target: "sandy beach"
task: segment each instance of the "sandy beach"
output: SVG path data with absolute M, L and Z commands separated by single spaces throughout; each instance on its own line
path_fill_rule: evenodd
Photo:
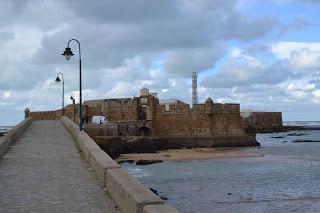
M 131 160 L 135 161 L 142 160 L 153 160 L 172 161 L 176 161 L 199 160 L 205 160 L 221 158 L 234 158 L 253 157 L 257 157 L 260 155 L 249 153 L 232 153 L 240 148 L 195 148 L 193 149 L 172 149 L 156 152 L 158 153 L 151 153 L 129 154 L 122 154 L 115 160 L 118 162 Z

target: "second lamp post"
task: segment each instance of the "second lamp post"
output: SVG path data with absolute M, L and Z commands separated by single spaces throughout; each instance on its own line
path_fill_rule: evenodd
M 81 132 L 82 130 L 83 123 L 82 112 L 82 82 L 81 65 L 81 53 L 80 42 L 78 40 L 74 39 L 70 39 L 68 42 L 68 46 L 67 47 L 63 53 L 62 56 L 63 54 L 68 61 L 73 55 L 74 55 L 69 46 L 71 41 L 74 41 L 78 43 L 79 51 L 79 87 L 80 85 L 79 92 L 79 121 L 80 119 L 79 126 Z
M 56 81 L 55 79 L 56 83 L 61 83 L 59 82 L 61 81 L 59 77 L 61 74 L 62 80 L 62 115 L 64 115 L 64 78 L 63 73 L 58 73 L 57 76 Z

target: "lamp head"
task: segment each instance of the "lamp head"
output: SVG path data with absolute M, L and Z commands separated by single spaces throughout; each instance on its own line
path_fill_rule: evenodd
M 57 82 L 55 83 L 59 83 L 61 81 L 58 75 L 55 81 Z
M 62 55 L 64 55 L 67 60 L 70 60 L 71 56 L 75 55 L 72 53 L 74 52 L 72 52 L 70 47 L 67 47 L 63 53 Z

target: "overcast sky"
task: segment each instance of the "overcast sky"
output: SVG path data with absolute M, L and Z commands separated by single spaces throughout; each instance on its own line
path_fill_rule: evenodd
M 65 79 L 65 103 L 70 103 L 70 95 L 74 93 L 78 99 L 78 50 L 75 43 L 70 44 L 75 56 L 68 62 L 61 55 L 69 39 L 76 38 L 81 42 L 83 74 L 83 100 L 122 97 L 131 97 L 139 94 L 139 88 L 146 87 L 158 94 L 159 98 L 176 98 L 191 103 L 191 73 L 196 70 L 199 74 L 199 101 L 203 102 L 209 96 L 216 102 L 224 102 L 240 103 L 242 109 L 249 109 L 269 111 L 283 111 L 284 120 L 320 120 L 320 20 L 319 16 L 320 0 L 151 0 L 107 0 L 76 0 L 72 1 L 56 0 L 0 0 L 0 125 L 13 125 L 23 119 L 23 111 L 27 106 L 32 111 L 58 109 L 61 105 L 61 85 L 54 82 L 58 72 L 63 72 Z

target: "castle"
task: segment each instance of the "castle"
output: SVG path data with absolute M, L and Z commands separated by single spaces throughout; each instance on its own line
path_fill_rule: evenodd
M 255 137 L 246 134 L 240 115 L 240 104 L 226 103 L 227 104 L 215 103 L 210 97 L 203 103 L 199 103 L 195 104 L 191 107 L 187 104 L 181 101 L 173 99 L 160 101 L 155 93 L 150 93 L 148 89 L 144 88 L 140 92 L 140 96 L 131 98 L 106 99 L 85 101 L 83 104 L 83 117 L 86 132 L 92 137 L 101 136 L 141 136 L 150 137 L 195 139 L 199 140 L 204 138 L 212 140 L 216 138 L 221 146 L 252 145 L 256 145 Z M 57 119 L 61 116 L 62 110 L 42 112 L 26 112 L 26 116 L 32 117 L 35 119 Z M 65 107 L 64 114 L 78 124 L 79 120 L 78 113 L 79 105 L 69 105 Z M 94 116 L 105 116 L 107 123 L 99 125 L 92 124 L 92 120 Z
M 197 82 L 197 74 L 194 72 L 192 76 L 192 107 L 182 101 L 175 99 L 165 100 L 159 101 L 156 93 L 152 93 L 146 88 L 141 88 L 139 97 L 127 98 L 105 99 L 84 101 L 83 106 L 83 122 L 85 131 L 99 144 L 108 144 L 105 148 L 109 153 L 113 153 L 114 147 L 119 150 L 115 155 L 117 155 L 125 149 L 128 141 L 132 141 L 132 137 L 135 137 L 135 148 L 139 143 L 143 144 L 151 149 L 160 149 L 188 147 L 239 146 L 254 146 L 259 145 L 254 136 L 246 133 L 243 122 L 240 115 L 240 104 L 228 103 L 215 103 L 210 97 L 203 103 L 198 103 Z M 62 109 L 54 111 L 36 112 L 31 112 L 27 108 L 24 116 L 36 119 L 58 119 L 63 115 L 74 121 L 75 123 L 79 123 L 79 104 L 71 104 Z M 102 122 L 98 125 L 92 122 L 95 116 L 103 117 L 106 122 Z M 117 137 L 116 143 L 112 142 L 112 137 Z
M 191 107 L 187 104 L 178 100 L 169 100 L 160 102 L 155 93 L 149 93 L 149 89 L 143 88 L 140 92 L 140 96 L 132 98 L 109 99 L 86 101 L 84 103 L 84 117 L 85 123 L 91 123 L 93 116 L 103 116 L 107 118 L 107 124 L 110 128 L 114 127 L 118 133 L 111 133 L 108 135 L 134 135 L 155 136 L 162 137 L 167 136 L 171 137 L 182 136 L 202 137 L 232 135 L 241 135 L 245 134 L 240 115 L 240 104 L 228 104 L 214 103 L 212 99 L 208 98 L 204 104 L 195 104 Z

